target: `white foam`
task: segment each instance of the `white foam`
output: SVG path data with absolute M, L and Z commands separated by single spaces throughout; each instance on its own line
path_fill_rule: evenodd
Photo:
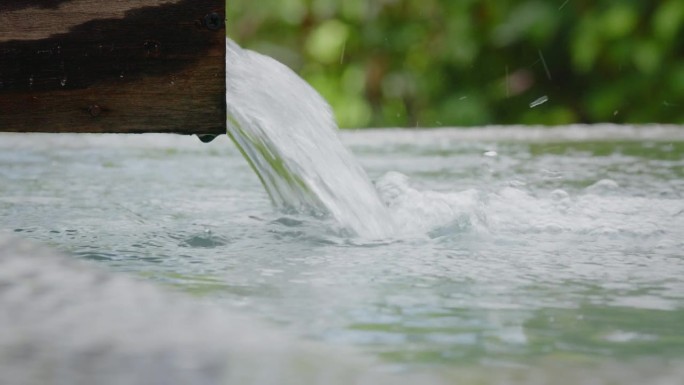
M 409 233 L 419 234 L 448 227 L 451 232 L 472 232 L 497 235 L 517 234 L 521 236 L 538 233 L 640 237 L 648 237 L 670 232 L 674 238 L 684 237 L 684 216 L 676 214 L 684 211 L 684 200 L 655 197 L 638 197 L 619 194 L 619 185 L 611 180 L 600 180 L 574 196 L 563 190 L 558 189 L 536 196 L 520 188 L 507 187 L 491 192 L 470 189 L 458 192 L 442 192 L 416 189 L 411 184 L 408 177 L 397 172 L 389 172 L 377 181 L 377 186 L 383 200 L 389 207 L 396 223 L 400 224 L 401 233 L 405 235 Z

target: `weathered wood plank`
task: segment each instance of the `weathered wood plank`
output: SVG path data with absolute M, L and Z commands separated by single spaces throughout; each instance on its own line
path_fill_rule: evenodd
M 127 133 L 160 132 L 191 134 L 225 134 L 225 44 L 223 0 L 134 0 L 124 1 L 70 0 L 5 0 L 0 6 L 0 131 L 37 132 L 98 132 Z

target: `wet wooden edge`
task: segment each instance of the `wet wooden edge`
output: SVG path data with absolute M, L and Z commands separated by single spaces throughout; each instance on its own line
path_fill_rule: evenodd
M 170 3 L 157 0 L 132 0 L 128 2 L 106 2 L 90 0 L 43 0 L 30 2 L 10 1 L 0 6 L 0 131 L 31 132 L 78 132 L 123 133 L 162 132 L 189 134 L 225 134 L 225 57 L 224 2 L 214 0 L 181 0 Z M 24 19 L 26 39 L 17 38 L 16 26 Z M 68 32 L 49 33 L 63 29 L 68 26 Z

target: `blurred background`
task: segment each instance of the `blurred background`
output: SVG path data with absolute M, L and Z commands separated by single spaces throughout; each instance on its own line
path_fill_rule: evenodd
M 243 46 L 274 57 L 287 65 L 313 85 L 331 104 L 341 127 L 413 127 L 466 126 L 492 124 L 557 124 L 611 122 L 620 123 L 684 123 L 684 0 L 538 0 L 258 0 L 232 0 L 227 3 L 229 36 Z

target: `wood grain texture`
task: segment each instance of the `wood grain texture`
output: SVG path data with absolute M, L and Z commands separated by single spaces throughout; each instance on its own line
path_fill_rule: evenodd
M 9 1 L 0 7 L 0 131 L 39 132 L 92 132 L 127 133 L 162 132 L 192 134 L 225 134 L 225 55 L 224 2 L 214 0 L 137 0 L 108 2 L 91 0 L 29 0 L 25 1 Z

